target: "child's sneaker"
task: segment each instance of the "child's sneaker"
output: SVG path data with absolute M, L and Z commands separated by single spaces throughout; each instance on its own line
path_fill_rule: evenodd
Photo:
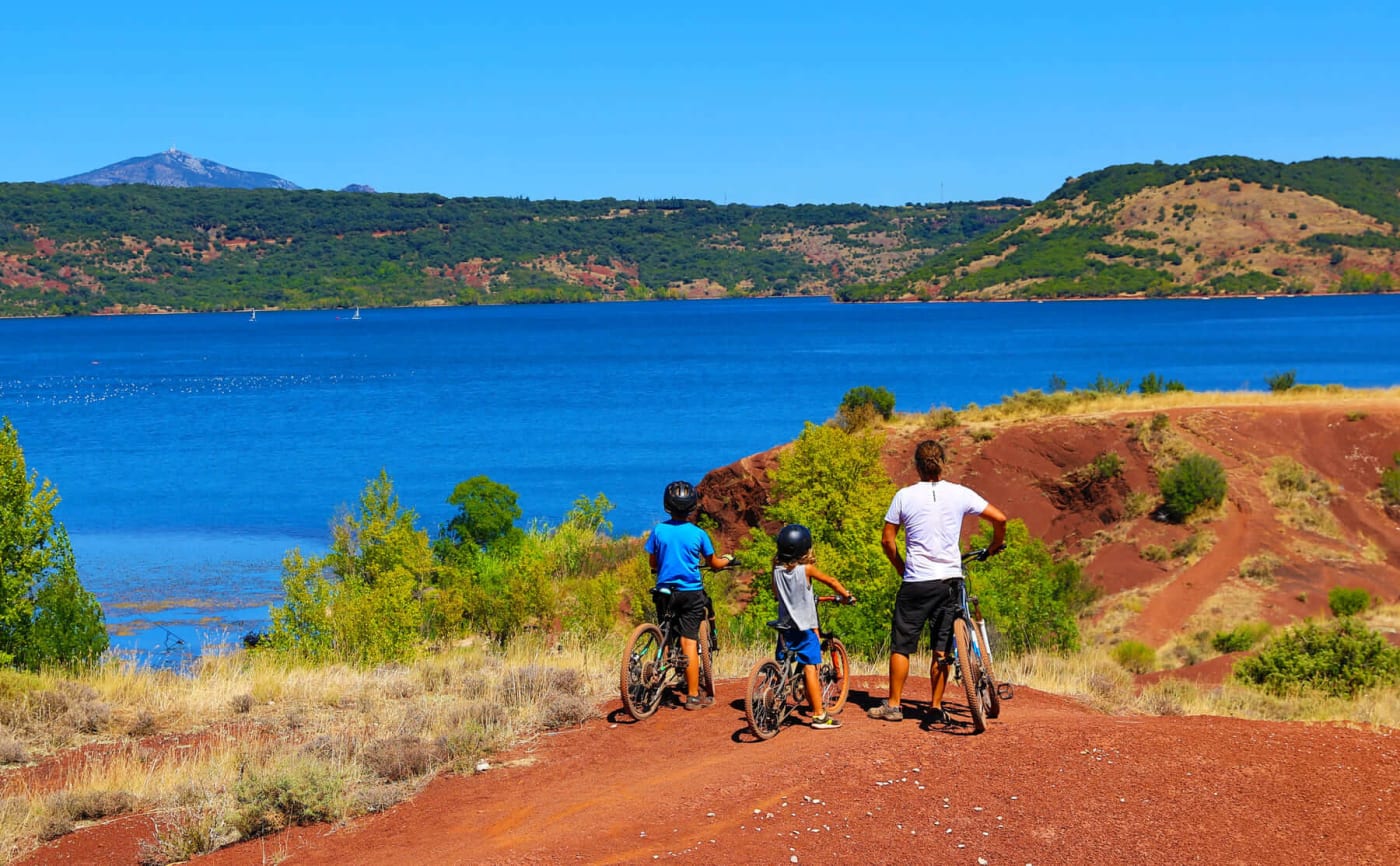
M 840 722 L 828 714 L 824 714 L 814 718 L 810 721 L 810 726 L 815 729 L 832 729 L 841 727 Z
M 868 710 L 867 713 L 869 717 L 880 720 L 894 722 L 900 722 L 904 719 L 901 707 L 897 706 L 891 706 L 886 700 L 882 700 L 879 705 Z

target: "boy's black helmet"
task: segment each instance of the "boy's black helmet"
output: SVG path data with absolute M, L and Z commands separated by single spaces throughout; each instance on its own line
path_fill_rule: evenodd
M 799 559 L 807 554 L 812 546 L 812 537 L 808 528 L 802 525 L 792 524 L 784 526 L 778 533 L 776 539 L 778 557 L 782 560 L 790 561 Z
M 663 504 L 666 511 L 673 516 L 683 516 L 688 514 L 698 506 L 698 495 L 693 485 L 685 481 L 676 481 L 669 484 L 665 489 L 663 500 Z

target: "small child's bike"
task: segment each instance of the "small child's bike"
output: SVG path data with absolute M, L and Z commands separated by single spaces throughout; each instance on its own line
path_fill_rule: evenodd
M 981 734 L 986 728 L 986 720 L 999 717 L 1001 699 L 1012 699 L 1015 693 L 1009 684 L 998 685 L 995 679 L 991 646 L 986 621 L 981 614 L 978 596 L 969 594 L 967 587 L 968 581 L 964 568 L 959 615 L 953 624 L 953 668 L 955 677 L 962 683 L 971 715 L 974 733 Z M 985 561 L 990 554 L 986 547 L 968 552 L 961 558 L 964 563 L 974 560 Z
M 808 702 L 802 664 L 795 653 L 788 652 L 779 633 L 779 644 L 774 659 L 765 659 L 756 664 L 749 675 L 745 706 L 745 714 L 751 730 L 760 739 L 767 740 L 776 736 L 789 716 Z M 847 700 L 849 688 L 849 659 L 845 646 L 833 633 L 820 628 L 822 660 L 818 673 L 823 707 L 827 715 L 840 714 Z M 835 596 L 820 596 L 817 600 L 823 603 L 841 601 Z M 768 622 L 769 627 L 778 629 L 777 620 Z
M 687 661 L 681 647 L 679 623 L 669 604 L 670 589 L 652 588 L 653 598 L 660 613 L 658 624 L 644 623 L 634 630 L 623 651 L 620 680 L 620 690 L 623 707 L 637 720 L 647 719 L 657 711 L 668 689 L 679 686 L 684 690 Z M 712 616 L 708 615 L 701 621 L 698 635 L 699 687 L 701 695 L 714 696 L 712 655 L 713 651 Z

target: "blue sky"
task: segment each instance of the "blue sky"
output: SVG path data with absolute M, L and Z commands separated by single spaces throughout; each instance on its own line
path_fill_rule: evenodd
M 1047 3 L 844 2 L 634 3 L 310 2 L 140 5 L 81 2 L 17 5 L 0 18 L 7 84 L 6 129 L 0 137 L 0 182 L 51 180 L 172 147 L 237 168 L 276 174 L 307 188 L 366 183 L 381 191 L 574 199 L 676 196 L 753 204 L 855 202 L 871 204 L 1046 196 L 1070 176 L 1112 164 L 1233 154 L 1291 162 L 1323 156 L 1400 156 L 1400 5 L 1390 1 L 1297 2 Z

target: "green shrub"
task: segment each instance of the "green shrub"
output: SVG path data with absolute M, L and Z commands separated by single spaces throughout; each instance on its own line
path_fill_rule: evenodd
M 870 406 L 884 419 L 888 420 L 892 416 L 895 405 L 895 396 L 884 387 L 858 386 L 847 391 L 842 400 L 838 412 L 843 416 L 854 416 L 862 406 Z
M 1103 452 L 1095 457 L 1090 466 L 1091 473 L 1094 480 L 1107 480 L 1118 476 L 1122 473 L 1123 459 L 1115 452 Z
M 1288 391 L 1296 385 L 1296 371 L 1291 370 L 1284 372 L 1270 375 L 1265 378 L 1270 391 L 1276 393 Z
M 1380 494 L 1383 502 L 1388 506 L 1395 507 L 1400 506 L 1400 453 L 1393 456 L 1394 467 L 1383 470 L 1381 477 Z
M 401 508 L 390 479 L 383 471 L 363 489 L 357 513 L 343 515 L 332 528 L 332 546 L 326 556 L 305 558 L 297 548 L 284 557 L 282 572 L 285 603 L 271 609 L 272 625 L 265 644 L 272 652 L 313 662 L 341 661 L 358 665 L 411 659 L 418 651 L 425 619 L 422 591 L 435 574 L 435 563 L 426 533 L 415 528 L 416 513 Z
M 1328 601 L 1329 607 L 1333 614 L 1338 617 L 1354 616 L 1363 612 L 1370 606 L 1371 598 L 1366 590 L 1358 588 L 1335 587 L 1328 592 Z
M 1213 533 L 1200 531 L 1192 533 L 1175 544 L 1171 550 L 1172 557 L 1182 559 L 1201 556 L 1208 552 L 1215 542 L 1216 538 Z
M 1322 626 L 1309 621 L 1288 630 L 1270 642 L 1254 656 L 1243 659 L 1235 665 L 1233 675 L 1236 680 L 1276 695 L 1285 695 L 1304 690 L 1314 690 L 1338 697 L 1354 697 L 1364 691 L 1400 680 L 1400 649 L 1390 646 L 1384 637 L 1350 616 Z
M 1140 641 L 1132 640 L 1126 640 L 1113 647 L 1112 656 L 1115 662 L 1131 673 L 1140 674 L 1151 672 L 1156 666 L 1156 651 Z
M 236 783 L 233 793 L 238 807 L 230 822 L 244 839 L 279 831 L 291 826 L 336 820 L 346 812 L 346 780 L 330 765 L 309 756 L 286 757 L 274 765 L 254 767 Z
M 1131 386 L 1131 380 L 1115 380 L 1100 373 L 1092 383 L 1088 386 L 1087 390 L 1096 394 L 1112 395 L 1127 394 Z
M 1239 652 L 1249 650 L 1264 636 L 1271 630 L 1269 624 L 1261 622 L 1239 624 L 1229 631 L 1216 633 L 1211 640 L 1212 646 L 1217 652 L 1224 653 Z
M 1141 552 L 1142 558 L 1152 562 L 1164 562 L 1170 559 L 1172 555 L 1170 550 L 1165 546 L 1157 544 L 1151 544 L 1144 547 Z
M 1164 390 L 1164 383 L 1161 377 L 1155 372 L 1150 372 L 1140 380 L 1139 389 L 1140 393 L 1147 395 L 1157 394 Z
M 1199 453 L 1193 453 L 1182 459 L 1160 479 L 1160 488 L 1164 501 L 1164 511 L 1169 518 L 1178 522 L 1184 521 L 1202 506 L 1215 507 L 1222 503 L 1227 489 L 1227 482 L 1223 468 L 1217 460 Z
M 957 412 L 951 408 L 945 407 L 941 407 L 930 410 L 928 418 L 928 422 L 931 427 L 935 429 L 947 429 L 956 426 L 958 422 Z
M 1248 557 L 1241 561 L 1239 568 L 1239 576 L 1245 580 L 1263 586 L 1272 586 L 1276 584 L 1274 573 L 1276 568 L 1281 564 L 1281 560 L 1272 554 L 1266 552 Z

